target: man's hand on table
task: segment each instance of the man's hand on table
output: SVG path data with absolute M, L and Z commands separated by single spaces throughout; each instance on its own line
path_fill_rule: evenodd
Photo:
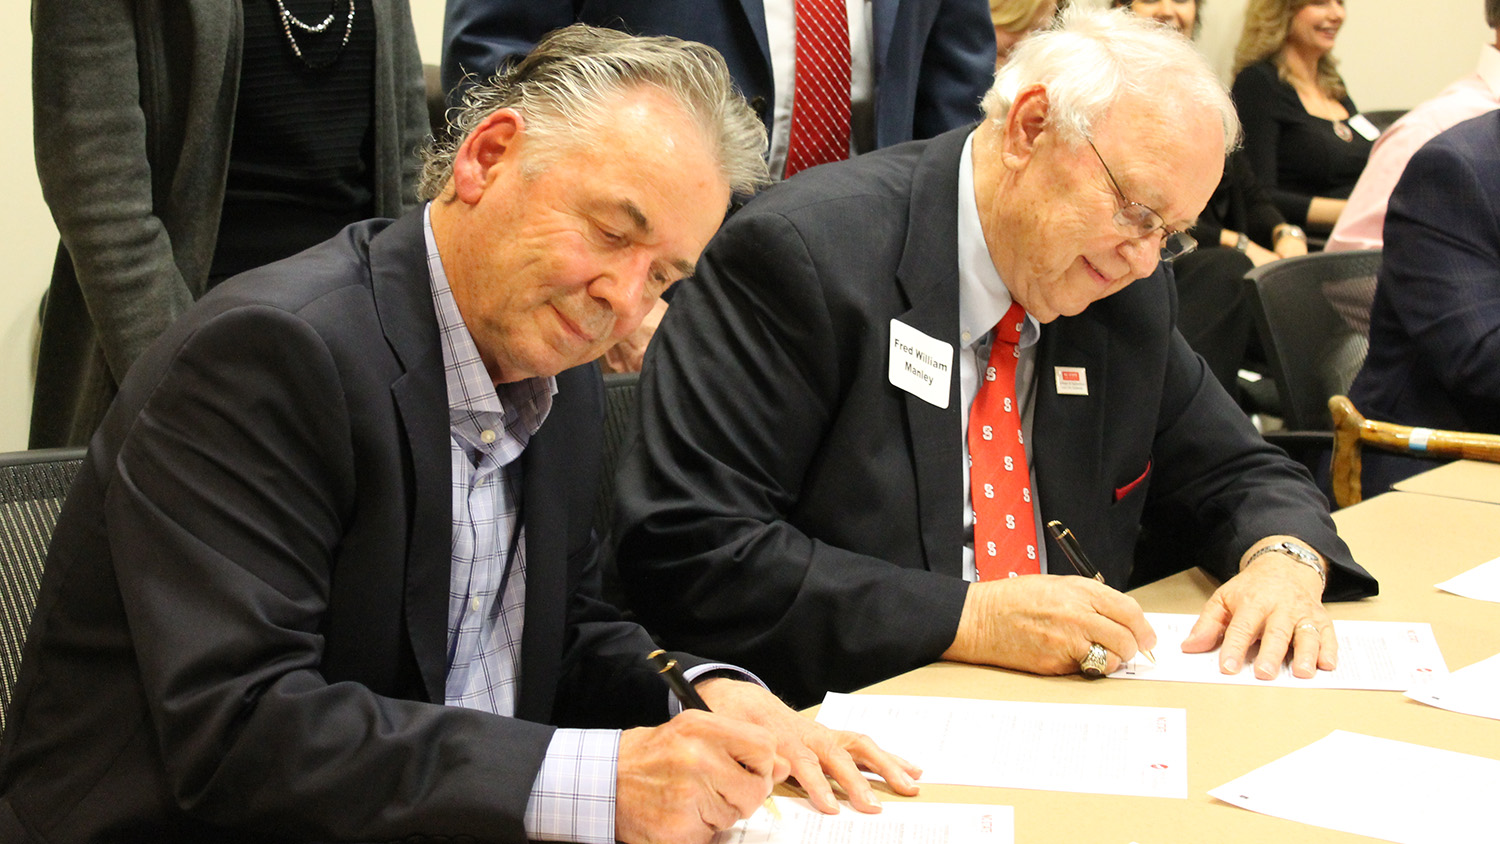
M 1107 673 L 1112 672 L 1139 651 L 1154 648 L 1157 639 L 1136 600 L 1092 579 L 1077 576 L 1027 575 L 1021 577 L 970 584 L 954 643 L 944 654 L 945 659 L 981 664 L 989 664 L 1040 674 L 1063 674 L 1079 672 L 1079 664 L 1096 642 L 1107 650 Z
M 728 716 L 767 729 L 775 736 L 777 756 L 789 764 L 789 774 L 807 794 L 813 806 L 826 813 L 837 813 L 838 805 L 829 778 L 837 783 L 855 809 L 864 812 L 878 812 L 881 804 L 862 771 L 869 771 L 881 776 L 895 793 L 910 796 L 918 793 L 916 780 L 921 770 L 911 763 L 881 749 L 869 737 L 853 732 L 832 730 L 792 710 L 770 692 L 757 684 L 725 678 L 714 678 L 697 684 L 696 688 L 715 714 Z
M 1338 646 L 1332 622 L 1322 603 L 1323 580 L 1314 569 L 1281 553 L 1261 554 L 1213 593 L 1181 648 L 1186 653 L 1202 653 L 1219 646 L 1220 669 L 1225 674 L 1239 673 L 1251 644 L 1261 641 L 1254 668 L 1257 679 L 1275 679 L 1291 646 L 1293 676 L 1306 679 L 1312 677 L 1318 669 L 1331 670 L 1336 666 Z M 1246 558 L 1261 548 L 1287 537 L 1270 537 L 1246 551 Z
M 717 832 L 752 814 L 764 802 L 774 784 L 787 776 L 787 762 L 776 754 L 777 738 L 767 729 L 715 714 L 689 710 L 658 727 L 630 729 L 621 733 L 616 782 L 615 836 L 628 844 L 704 844 Z
M 719 677 L 695 685 L 712 712 L 684 711 L 662 726 L 622 732 L 617 772 L 616 837 L 627 844 L 705 844 L 715 833 L 752 814 L 763 803 L 776 783 L 794 777 L 815 807 L 829 814 L 839 810 L 829 778 L 834 780 L 860 812 L 879 812 L 880 804 L 861 769 L 880 774 L 897 794 L 916 795 L 918 767 L 878 748 L 867 736 L 845 731 L 834 731 L 793 710 L 757 684 Z

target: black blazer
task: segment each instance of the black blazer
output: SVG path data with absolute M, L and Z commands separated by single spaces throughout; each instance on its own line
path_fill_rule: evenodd
M 155 841 L 385 840 L 420 834 L 521 842 L 524 807 L 555 725 L 624 726 L 665 720 L 667 695 L 643 656 L 652 646 L 644 632 L 595 599 L 591 526 L 603 392 L 592 367 L 561 373 L 552 413 L 523 454 L 528 593 L 517 719 L 443 706 L 451 529 L 448 409 L 441 355 L 426 265 L 420 212 L 397 220 L 356 224 L 322 246 L 230 281 L 195 305 L 133 368 L 93 444 L 57 527 L 0 759 L 0 841 L 94 841 L 121 835 Z
M 893 318 L 958 348 L 957 194 L 964 129 L 809 172 L 763 193 L 730 219 L 712 242 L 649 349 L 641 386 L 639 447 L 627 453 L 618 481 L 621 577 L 643 622 L 675 645 L 746 666 L 799 705 L 817 701 L 825 691 L 855 688 L 934 661 L 953 642 L 962 606 L 962 458 L 956 356 L 948 406 L 942 409 L 893 387 L 888 380 L 889 323 Z M 1114 587 L 1165 571 L 1136 572 L 1136 547 L 1143 528 L 1192 554 L 1170 558 L 1179 569 L 1197 562 L 1222 578 L 1232 575 L 1242 552 L 1266 534 L 1300 535 L 1333 560 L 1332 594 L 1368 594 L 1374 587 L 1335 534 L 1325 503 L 1300 465 L 1266 443 L 1173 328 L 1173 286 L 1161 270 L 1079 314 L 1044 326 L 1037 355 L 1033 445 L 1042 516 L 1069 524 Z M 1085 367 L 1089 396 L 1058 395 L 1053 366 Z M 1049 539 L 1049 560 L 1064 559 Z
M 1364 415 L 1405 425 L 1500 434 L 1500 199 L 1500 112 L 1491 112 L 1457 125 L 1428 142 L 1412 157 L 1392 195 L 1385 225 L 1386 237 L 1372 310 L 1368 354 L 1349 394 Z M 1369 449 L 1364 456 L 1367 473 L 1376 464 L 1391 464 L 1377 480 L 1385 484 L 1431 466 L 1427 461 L 1404 461 Z

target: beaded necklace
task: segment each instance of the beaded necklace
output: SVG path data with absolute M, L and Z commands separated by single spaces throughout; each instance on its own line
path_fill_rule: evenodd
M 292 31 L 293 27 L 313 35 L 324 34 L 334 22 L 339 0 L 333 0 L 333 9 L 319 24 L 311 25 L 299 19 L 284 5 L 283 0 L 274 0 L 287 41 L 297 58 L 310 68 L 319 69 L 330 66 L 337 60 L 349 42 L 355 15 L 355 0 L 348 0 L 348 9 L 345 32 L 338 50 L 325 61 L 314 63 L 305 57 Z

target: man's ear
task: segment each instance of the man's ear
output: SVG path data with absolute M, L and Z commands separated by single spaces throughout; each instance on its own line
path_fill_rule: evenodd
M 1047 122 L 1050 112 L 1050 100 L 1044 85 L 1031 85 L 1018 93 L 1007 114 L 1003 132 L 1002 160 L 1014 170 L 1023 167 L 1036 151 L 1040 137 L 1048 130 Z
M 457 199 L 471 205 L 477 203 L 485 190 L 497 177 L 502 166 L 519 166 L 520 149 L 523 144 L 525 124 L 523 116 L 514 109 L 502 108 L 486 116 L 469 134 L 459 146 L 454 160 L 452 184 Z

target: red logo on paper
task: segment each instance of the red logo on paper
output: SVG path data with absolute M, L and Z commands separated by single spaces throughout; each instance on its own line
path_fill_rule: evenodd
M 1062 371 L 1061 376 L 1064 381 L 1071 381 L 1075 382 L 1080 381 L 1080 373 L 1075 371 Z

